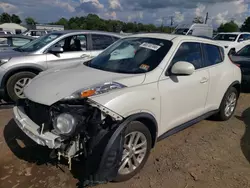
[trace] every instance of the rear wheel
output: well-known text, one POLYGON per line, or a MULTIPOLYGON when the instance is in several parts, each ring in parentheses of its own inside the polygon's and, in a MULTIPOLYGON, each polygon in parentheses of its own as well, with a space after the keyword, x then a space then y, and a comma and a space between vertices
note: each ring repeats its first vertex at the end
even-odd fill
POLYGON ((152 140, 150 132, 146 126, 142 123, 137 121, 132 121, 126 128, 125 133, 125 137, 123 149, 123 154, 122 158, 118 172, 118 174, 114 181, 118 182, 125 181, 131 178, 135 175, 142 169, 146 162, 150 153, 151 148, 152 144, 152 140))
POLYGON ((28 83, 29 85, 30 81, 37 75, 34 73, 30 72, 26 71, 28 72, 20 72, 13 75, 8 79, 7 83, 6 88, 8 95, 12 101, 16 102, 19 98, 20 99, 24 98, 24 88, 28 83))
POLYGON ((236 108, 239 94, 236 88, 232 87, 228 89, 228 90, 224 96, 224 97, 220 106, 219 111, 217 115, 217 119, 223 121, 225 121, 231 118, 234 113, 234 112, 236 108))

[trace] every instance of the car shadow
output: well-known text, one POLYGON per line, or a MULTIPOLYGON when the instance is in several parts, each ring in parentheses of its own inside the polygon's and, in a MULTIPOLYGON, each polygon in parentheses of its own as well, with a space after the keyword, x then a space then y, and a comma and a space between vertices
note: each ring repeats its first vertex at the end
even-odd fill
MULTIPOLYGON (((57 158, 52 159, 50 156, 52 150, 46 147, 41 146, 37 144, 27 136, 22 131, 16 124, 14 120, 12 118, 5 127, 3 132, 5 141, 9 148, 16 157, 29 163, 32 163, 38 165, 48 165, 48 164, 56 166, 60 170, 64 172, 64 170, 59 166, 64 165, 68 165, 68 161, 62 158, 61 159, 59 163, 58 162, 57 158)), ((78 161, 72 160, 72 168, 70 172, 71 172, 72 176, 78 180, 77 184, 76 185, 77 188, 83 188, 88 186, 92 184, 89 180, 86 175, 84 169, 84 164, 83 160, 78 161), (84 180, 88 179, 88 181, 84 180)), ((101 184, 105 182, 100 182, 101 184)))
POLYGON ((15 156, 22 160, 24 160, 30 163, 35 163, 39 165, 50 163, 54 163, 52 162, 54 161, 49 158, 50 150, 45 147, 40 146, 38 145, 32 140, 24 134, 21 130, 16 124, 14 120, 13 119, 9 121, 9 122, 5 127, 3 132, 5 140, 6 143, 15 156))
POLYGON ((238 119, 244 122, 245 126, 245 130, 244 134, 241 139, 240 146, 241 144, 241 149, 245 157, 248 161, 250 164, 250 108, 247 109, 243 112, 241 116, 234 116, 238 119))

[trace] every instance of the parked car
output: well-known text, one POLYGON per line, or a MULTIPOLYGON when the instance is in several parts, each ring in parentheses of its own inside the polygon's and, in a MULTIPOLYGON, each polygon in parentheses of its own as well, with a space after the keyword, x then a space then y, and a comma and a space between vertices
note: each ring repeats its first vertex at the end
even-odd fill
POLYGON ((26 99, 19 100, 17 105, 13 108, 15 121, 25 134, 39 144, 52 149, 52 156, 66 157, 71 165, 71 159, 79 158, 85 161, 85 165, 82 169, 87 177, 91 177, 94 183, 109 181, 124 181, 129 179, 139 172, 146 162, 151 150, 157 142, 209 116, 214 115, 220 120, 228 120, 234 113, 240 91, 241 75, 239 67, 232 63, 224 52, 224 48, 213 41, 197 37, 162 34, 137 34, 121 39, 109 47, 96 57, 82 65, 60 70, 48 70, 41 73, 24 88, 26 99))
POLYGON ((175 34, 185 35, 202 36, 212 38, 213 34, 213 27, 209 25, 205 24, 181 24, 177 26, 173 32, 175 34))
POLYGON ((8 31, 0 31, 0 35, 1 35, 14 34, 12 32, 8 31))
POLYGON ((32 36, 30 37, 38 38, 47 34, 51 32, 48 30, 30 30, 30 29, 22 33, 22 35, 27 36, 32 36))
POLYGON ((250 83, 250 44, 248 45, 247 45, 238 51, 237 52, 234 48, 230 49, 232 50, 231 53, 229 51, 230 58, 236 65, 240 67, 242 74, 242 85, 249 87, 250 83))
POLYGON ((108 46, 117 40, 122 37, 119 34, 95 31, 60 31, 56 32, 53 32, 35 40, 21 47, 0 53, 0 98, 8 99, 9 97, 12 101, 16 101, 20 98, 24 98, 23 89, 25 85, 29 83, 31 79, 35 77, 38 73, 47 69, 63 65, 70 63, 74 64, 81 63, 83 57, 87 56, 94 57, 100 53, 108 46))
POLYGON ((231 48, 236 46, 240 43, 242 42, 250 39, 250 33, 246 32, 229 32, 231 33, 227 32, 229 33, 218 33, 214 38, 214 40, 216 40, 226 48, 230 49, 231 48))
POLYGON ((32 37, 25 36, 19 35, 10 35, 4 34, 6 35, 0 35, 0 51, 7 50, 22 46, 30 42, 35 39, 32 37))

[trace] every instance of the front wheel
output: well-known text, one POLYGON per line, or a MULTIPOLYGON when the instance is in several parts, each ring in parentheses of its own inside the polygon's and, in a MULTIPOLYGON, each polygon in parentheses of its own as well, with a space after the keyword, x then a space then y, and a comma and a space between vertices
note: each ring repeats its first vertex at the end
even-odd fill
POLYGON ((123 154, 122 158, 118 172, 118 174, 114 181, 119 182, 125 181, 131 178, 135 175, 142 169, 146 162, 150 153, 150 152, 152 145, 152 138, 149 129, 142 123, 137 121, 133 121, 126 127, 125 132, 125 137, 123 149, 123 154))
POLYGON ((224 97, 220 106, 219 111, 217 115, 217 119, 222 120, 220 121, 225 121, 231 118, 234 113, 234 112, 236 108, 239 94, 236 88, 232 87, 231 88, 230 87, 224 96, 224 97))
POLYGON ((16 102, 19 99, 21 99, 25 97, 24 94, 24 87, 28 84, 29 84, 32 79, 36 76, 36 74, 31 72, 25 71, 27 72, 20 72, 13 75, 8 79, 7 83, 6 88, 8 95, 12 101, 16 102))

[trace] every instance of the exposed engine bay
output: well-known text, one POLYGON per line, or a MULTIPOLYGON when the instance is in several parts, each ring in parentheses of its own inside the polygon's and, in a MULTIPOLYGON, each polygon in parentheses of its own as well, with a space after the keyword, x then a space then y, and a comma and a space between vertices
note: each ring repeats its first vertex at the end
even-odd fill
POLYGON ((71 169, 72 159, 79 159, 85 161, 84 171, 85 173, 87 184, 96 184, 111 181, 117 174, 122 156, 124 131, 120 126, 123 121, 123 117, 100 105, 89 99, 73 100, 59 101, 51 106, 47 106, 33 102, 27 99, 18 101, 18 106, 22 106, 27 116, 40 127, 38 132, 42 135, 48 132, 58 136, 53 147, 49 146, 52 150, 51 155, 52 158, 58 158, 59 162, 62 157, 68 159, 69 169, 71 169), (88 181, 91 179, 92 183, 88 181))

